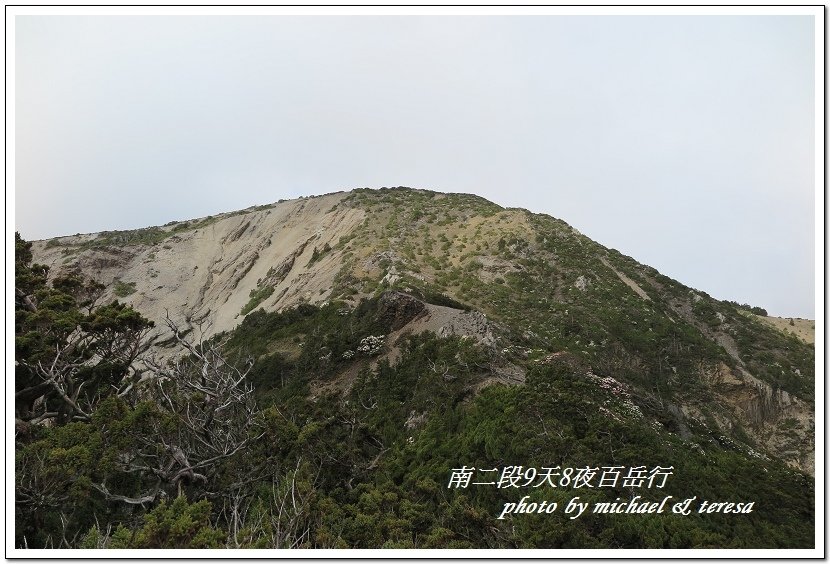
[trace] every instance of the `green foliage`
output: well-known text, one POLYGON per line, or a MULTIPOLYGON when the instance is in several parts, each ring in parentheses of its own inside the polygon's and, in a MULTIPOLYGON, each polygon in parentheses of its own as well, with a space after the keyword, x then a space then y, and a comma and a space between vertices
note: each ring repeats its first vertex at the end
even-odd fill
POLYGON ((61 275, 48 284, 46 266, 32 264, 31 246, 17 235, 16 240, 15 301, 15 361, 16 417, 23 421, 51 419, 61 424, 76 420, 89 420, 90 412, 98 402, 117 391, 132 369, 132 363, 140 351, 144 336, 152 324, 131 308, 115 302, 101 306, 94 306, 104 287, 74 274, 61 275))
POLYGON ((320 251, 316 246, 313 248, 313 252, 311 257, 307 265, 308 266, 312 265, 323 257, 331 251, 331 246, 326 242, 320 251))
MULTIPOLYGON (((419 334, 409 339, 396 366, 381 363, 374 371, 361 371, 345 403, 329 396, 308 403, 306 387, 287 384, 269 398, 294 420, 312 420, 301 429, 287 433, 296 449, 324 453, 331 463, 321 467, 319 490, 322 496, 315 506, 324 516, 313 532, 314 546, 378 547, 383 546, 430 547, 645 547, 808 546, 812 540, 800 530, 800 522, 812 520, 811 481, 775 462, 761 462, 740 450, 730 451, 706 442, 704 455, 679 438, 654 429, 642 419, 615 419, 602 410, 609 406, 620 411, 623 404, 601 390, 571 362, 539 365, 529 373, 525 387, 490 386, 466 403, 469 391, 483 375, 478 367, 488 365, 486 352, 467 342, 419 334), (551 463, 576 466, 582 464, 675 465, 677 479, 664 494, 677 497, 697 494, 713 499, 744 499, 747 491, 757 492, 758 505, 766 508, 741 522, 723 517, 629 516, 597 516, 583 522, 517 517, 508 523, 495 522, 492 515, 505 501, 518 501, 518 491, 479 487, 465 492, 446 489, 447 470, 464 464, 483 468, 509 464, 514 460, 539 467, 551 463), (340 488, 348 475, 353 489, 340 488), (335 421, 350 421, 345 428, 331 424, 335 421), (750 484, 765 482, 759 490, 750 484), (791 516, 781 519, 779 509, 791 516)), ((298 324, 280 315, 261 313, 256 338, 244 330, 239 342, 257 342, 272 334, 283 340, 295 330, 306 336, 326 318, 339 334, 344 325, 310 308, 291 314, 298 324)), ((277 370, 291 371, 296 362, 281 356, 277 370)), ((562 493, 547 490, 540 498, 565 500, 562 493)), ((372 302, 365 302, 360 315, 371 318, 372 302)), ((296 371, 290 378, 304 380, 303 371, 296 371)), ((627 492, 608 491, 610 500, 627 492)), ((338 318, 353 324, 352 314, 338 318)))
POLYGON ((274 286, 270 285, 267 285, 251 291, 250 294, 250 300, 242 309, 240 313, 241 315, 245 315, 253 310, 263 301, 272 295, 274 291, 274 286))
POLYGON ((452 298, 432 287, 426 285, 422 288, 413 288, 412 293, 420 298, 426 303, 468 311, 473 310, 470 306, 462 303, 452 298))
POLYGON ((117 280, 114 285, 114 294, 118 297, 122 298, 128 296, 136 292, 136 286, 135 282, 130 282, 126 283, 121 281, 122 280, 117 280))
POLYGON ((752 306, 748 304, 735 302, 728 300, 724 302, 736 308, 742 310, 747 311, 756 315, 764 316, 764 317, 768 316, 767 310, 758 306, 752 306))
POLYGON ((646 416, 629 414, 616 391, 601 388, 576 354, 528 364, 527 382, 521 386, 490 385, 473 394, 490 376, 491 351, 468 340, 421 333, 404 340, 396 364, 381 361, 374 369, 359 357, 342 358, 368 334, 384 334, 391 329, 376 297, 349 311, 341 302, 319 307, 304 305, 279 313, 252 312, 226 340, 230 358, 252 355, 257 358, 249 377, 261 392, 263 432, 242 455, 216 467, 206 483, 191 483, 174 501, 157 500, 128 519, 129 508, 104 497, 94 485, 102 483, 127 495, 138 495, 151 484, 152 475, 124 473, 118 461, 136 440, 164 423, 164 415, 149 402, 131 407, 115 397, 99 405, 92 421, 41 431, 42 437, 19 451, 17 462, 43 491, 53 492, 49 506, 17 513, 28 544, 47 546, 67 530, 83 547, 160 548, 182 547, 455 548, 603 548, 810 547, 813 513, 811 480, 777 462, 758 459, 742 449, 728 449, 709 439, 705 428, 694 428, 696 446, 651 424, 646 416), (533 466, 674 465, 674 474, 659 495, 746 501, 748 491, 758 510, 746 516, 590 515, 575 521, 558 516, 513 515, 503 520, 494 519, 502 506, 529 494, 532 500, 566 502, 575 495, 592 502, 631 497, 623 488, 593 491, 546 488, 447 487, 450 470, 457 467, 496 468, 514 464, 533 466), (254 469, 259 479, 247 486, 248 519, 234 525, 215 492, 233 492, 241 468, 254 469), (310 394, 311 389, 351 369, 358 374, 341 398, 337 393, 310 394), (62 512, 71 517, 65 524, 54 517, 62 512))
POLYGON ((157 244, 170 236, 170 232, 157 227, 150 227, 141 229, 122 231, 106 231, 101 233, 94 239, 83 244, 82 248, 92 248, 106 246, 145 245, 149 246, 157 244))
MULTIPOLYGON (((137 245, 146 246, 154 246, 177 234, 189 231, 194 231, 209 226, 222 218, 237 214, 226 214, 222 216, 208 216, 200 220, 178 222, 174 221, 167 224, 163 227, 172 227, 168 229, 156 226, 132 230, 114 231, 103 231, 94 238, 80 243, 65 241, 60 238, 51 240, 46 244, 46 248, 61 246, 74 252, 105 247, 137 245)), ((269 208, 272 206, 256 206, 253 211, 269 208)), ((238 212, 244 214, 252 210, 238 212)))
POLYGON ((119 526, 112 536, 108 548, 119 549, 129 548, 133 549, 186 548, 194 549, 221 548, 227 536, 225 532, 212 527, 210 522, 211 504, 205 500, 190 504, 184 496, 178 496, 171 504, 163 501, 144 517, 142 526, 135 530, 131 530, 123 526, 119 526))

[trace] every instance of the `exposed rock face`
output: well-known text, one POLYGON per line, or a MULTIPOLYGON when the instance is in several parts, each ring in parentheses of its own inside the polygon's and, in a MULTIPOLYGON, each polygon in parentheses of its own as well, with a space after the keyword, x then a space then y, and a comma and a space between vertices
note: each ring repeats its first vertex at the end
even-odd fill
MULTIPOLYGON (((455 335, 472 337, 481 343, 490 346, 495 345, 495 339, 490 326, 486 317, 483 313, 475 311, 463 312, 459 311, 457 315, 448 317, 445 324, 441 325, 438 331, 438 335, 444 337, 455 335)), ((433 310, 441 306, 432 306, 433 310)))
POLYGON ((779 389, 775 389, 751 375, 748 371, 741 367, 733 369, 722 363, 717 366, 702 371, 702 377, 708 382, 720 401, 721 405, 732 407, 731 418, 719 420, 723 433, 728 433, 737 421, 745 432, 765 451, 774 452, 789 464, 813 475, 814 470, 814 413, 810 404, 779 389))
MULTIPOLYGON (((176 231, 176 224, 158 230, 170 232, 169 236, 156 244, 98 244, 103 235, 84 235, 32 243, 36 262, 48 265, 52 276, 65 269, 78 268, 87 275, 110 287, 101 301, 116 299, 112 285, 115 279, 135 284, 135 293, 117 298, 131 305, 150 319, 161 321, 168 315, 185 330, 193 329, 206 338, 237 326, 245 316, 240 312, 251 299, 251 293, 267 285, 275 289, 258 307, 273 311, 302 302, 318 303, 327 299, 342 261, 341 253, 334 250, 312 264, 308 264, 315 247, 334 246, 364 220, 364 213, 359 209, 336 206, 346 194, 339 193, 319 197, 289 201, 244 212, 225 214, 201 221, 203 227, 176 231)), ((156 323, 156 332, 163 340, 169 337, 163 323, 156 323)))
POLYGON ((383 293, 378 304, 378 316, 381 322, 390 327, 390 331, 395 331, 403 327, 420 315, 425 313, 426 307, 423 302, 405 293, 396 291, 391 291, 383 293))

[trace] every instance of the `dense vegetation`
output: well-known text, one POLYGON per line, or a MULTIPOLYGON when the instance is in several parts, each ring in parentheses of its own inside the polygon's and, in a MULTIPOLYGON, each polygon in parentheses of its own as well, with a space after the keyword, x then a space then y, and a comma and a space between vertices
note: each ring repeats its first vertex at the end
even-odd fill
MULTIPOLYGON (((773 548, 813 546, 814 479, 768 454, 757 442, 772 407, 759 408, 756 429, 725 410, 713 372, 746 369, 776 392, 811 401, 814 348, 741 315, 742 306, 709 298, 586 238, 552 217, 509 212, 477 197, 395 189, 377 192, 355 191, 346 204, 367 210, 367 222, 335 246, 315 249, 311 263, 340 252, 344 263, 330 301, 269 313, 256 308, 275 290, 265 283, 252 292, 239 328, 200 344, 165 319, 187 355, 176 364, 155 363, 145 352, 149 321, 119 302, 99 304, 102 287, 77 274, 49 279, 46 267, 33 264, 29 243, 18 239, 16 257, 16 457, 15 542, 18 547, 197 548, 773 548), (550 486, 449 485, 454 470, 467 466, 492 479, 511 466, 534 468, 672 467, 664 488, 550 486), (562 509, 574 496, 587 503, 627 501, 638 495, 645 501, 680 500, 755 503, 750 514, 586 514, 571 520, 562 509), (426 332, 389 340, 424 304, 486 312, 496 344, 426 332), (560 510, 550 514, 501 514, 506 503, 517 503, 526 495, 528 502, 559 502, 560 510), (505 365, 522 374, 521 383, 502 377, 505 365)), ((811 448, 794 435, 793 454, 811 448)), ((118 295, 129 295, 130 287, 121 283, 118 295)))
POLYGON ((191 547, 752 547, 809 546, 812 541, 812 483, 807 477, 773 461, 762 461, 702 434, 686 442, 645 418, 631 417, 614 395, 597 386, 576 362, 569 358, 536 364, 524 386, 489 385, 477 396, 471 390, 487 376, 488 351, 459 338, 440 339, 428 334, 410 337, 399 363, 393 367, 383 362, 371 370, 369 356, 342 357, 358 346, 361 336, 389 331, 377 316, 376 299, 345 315, 336 303, 319 309, 308 305, 280 314, 255 313, 227 342, 232 355, 261 354, 248 376, 260 391, 249 443, 206 471, 203 479, 164 484, 152 500, 145 494, 159 479, 150 466, 137 470, 128 468, 163 453, 141 453, 142 443, 173 446, 186 428, 159 404, 112 395, 98 405, 90 421, 77 421, 49 428, 29 427, 26 438, 18 437, 17 543, 22 546, 191 547), (446 488, 451 469, 459 467, 494 468, 518 464, 528 467, 663 466, 674 465, 674 476, 663 490, 638 492, 657 500, 667 495, 725 501, 756 501, 756 510, 750 515, 588 515, 577 521, 558 515, 518 515, 504 522, 495 519, 502 505, 530 493, 532 499, 565 502, 578 493, 583 500, 608 501, 632 495, 621 487, 603 491, 552 489, 446 488), (359 368, 344 402, 339 392, 313 396, 309 387, 330 383, 344 363, 359 368), (291 343, 301 352, 262 352, 291 343))

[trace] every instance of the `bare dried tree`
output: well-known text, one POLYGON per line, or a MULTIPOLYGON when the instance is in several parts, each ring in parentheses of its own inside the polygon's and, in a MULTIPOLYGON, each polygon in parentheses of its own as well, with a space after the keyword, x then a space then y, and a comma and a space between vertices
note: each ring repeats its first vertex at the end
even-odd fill
MULTIPOLYGON (((159 479, 157 491, 166 486, 175 486, 180 493, 184 484, 205 484, 223 461, 238 454, 264 434, 262 420, 255 400, 253 387, 246 378, 253 364, 252 360, 247 361, 241 368, 228 361, 222 351, 222 343, 200 341, 195 344, 184 338, 180 329, 167 315, 166 322, 175 339, 189 354, 182 358, 163 365, 151 358, 144 361, 155 376, 147 391, 154 400, 161 416, 154 420, 154 433, 136 436, 136 448, 124 456, 121 461, 124 469, 132 472, 139 471, 154 475, 159 479)), ((142 499, 154 494, 146 494, 137 498, 142 499)))

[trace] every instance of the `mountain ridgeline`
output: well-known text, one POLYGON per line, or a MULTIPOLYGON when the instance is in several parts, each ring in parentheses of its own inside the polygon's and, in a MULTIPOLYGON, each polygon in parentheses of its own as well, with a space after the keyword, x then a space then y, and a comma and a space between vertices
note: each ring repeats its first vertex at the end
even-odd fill
MULTIPOLYGON (((476 196, 393 187, 304 198, 159 227, 56 238, 31 244, 32 263, 48 266, 48 280, 90 280, 100 285, 92 304, 133 309, 154 324, 111 394, 101 391, 93 409, 43 425, 46 402, 36 386, 18 402, 18 485, 16 542, 22 546, 152 547, 401 548, 712 548, 813 547, 814 510, 814 347, 732 302, 719 301, 589 239, 559 219, 519 209, 506 209, 476 196), (575 496, 587 503, 627 502, 639 495, 646 502, 697 500, 692 513, 591 511, 572 519, 563 512, 575 496), (175 391, 176 374, 207 374, 207 366, 245 376, 220 389, 232 399, 222 404, 194 375, 191 388, 175 391), (672 467, 662 489, 608 481, 608 471, 672 467), (532 479, 555 467, 582 472, 583 484, 532 479), (743 514, 698 511, 700 501, 754 504, 743 514), (30 490, 54 482, 71 495, 37 497, 30 490), (521 512, 518 508, 545 501, 552 513, 521 512), (208 440, 221 416, 230 431, 208 440), (519 472, 520 479, 500 480, 506 472, 519 472), (155 441, 126 440, 144 434, 155 441), (473 482, 458 480, 472 470, 473 482)), ((29 353, 18 345, 19 361, 29 353)))

